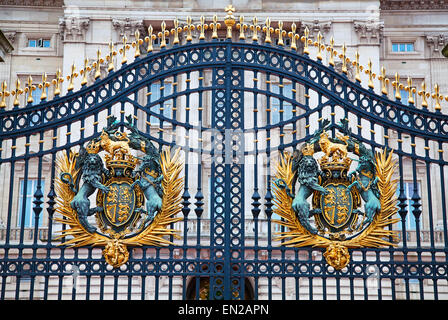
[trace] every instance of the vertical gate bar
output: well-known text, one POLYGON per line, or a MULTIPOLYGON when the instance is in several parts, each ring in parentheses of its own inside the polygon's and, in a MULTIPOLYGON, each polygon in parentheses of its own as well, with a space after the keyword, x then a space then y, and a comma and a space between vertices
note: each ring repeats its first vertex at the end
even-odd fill
MULTIPOLYGON (((442 218, 443 223, 444 241, 444 245, 446 249, 448 246, 448 232, 447 217, 447 213, 445 190, 445 181, 444 166, 443 153, 439 151, 439 165, 440 175, 441 189, 440 187, 441 192, 441 196, 442 218)), ((443 150, 443 145, 441 141, 438 141, 438 148, 439 150, 443 150)))
MULTIPOLYGON (((256 90, 255 90, 253 96, 253 110, 254 144, 254 163, 253 170, 254 188, 252 196, 252 211, 254 222, 254 262, 253 273, 255 273, 256 267, 254 267, 258 265, 258 225, 259 221, 258 219, 260 211, 261 211, 259 207, 261 205, 260 201, 261 197, 258 191, 259 190, 258 185, 258 105, 257 101, 258 97, 256 90)), ((258 277, 254 277, 254 299, 258 301, 258 277)), ((258 90, 258 72, 253 70, 253 88, 258 90)))
POLYGON ((273 197, 271 191, 271 179, 270 166, 271 160, 270 156, 271 150, 271 142, 270 144, 271 136, 270 128, 271 122, 271 112, 270 89, 270 73, 266 72, 266 127, 267 125, 266 134, 266 179, 265 208, 265 212, 267 219, 267 252, 268 292, 268 299, 271 300, 272 298, 272 287, 271 260, 272 256, 271 235, 271 218, 273 210, 272 209, 272 201, 273 197))

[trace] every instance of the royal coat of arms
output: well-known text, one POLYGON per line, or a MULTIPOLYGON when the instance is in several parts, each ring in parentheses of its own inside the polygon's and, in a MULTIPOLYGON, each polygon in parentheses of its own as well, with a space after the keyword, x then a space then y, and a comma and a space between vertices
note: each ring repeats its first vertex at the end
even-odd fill
POLYGON ((324 256, 329 264, 339 271, 350 262, 349 248, 376 247, 395 245, 397 238, 396 231, 390 230, 389 226, 400 220, 394 217, 397 211, 396 182, 392 178, 396 165, 391 151, 384 150, 375 154, 352 136, 346 120, 337 125, 334 132, 339 131, 334 138, 330 137, 329 122, 325 119, 309 141, 300 146, 292 155, 286 153, 281 156, 273 186, 275 198, 275 212, 283 219, 276 222, 286 227, 286 231, 281 232, 278 238, 284 245, 297 247, 310 246, 326 248, 324 256), (351 165, 355 158, 349 157, 350 153, 358 157, 358 164, 354 170, 350 171, 351 165), (318 160, 314 156, 319 153, 323 155, 318 160), (295 187, 298 180, 299 187, 296 193, 295 187))
POLYGON ((181 211, 181 193, 183 186, 183 178, 179 177, 182 167, 179 157, 179 150, 172 155, 168 149, 160 153, 150 140, 139 133, 135 126, 132 116, 128 116, 125 123, 120 125, 113 116, 108 118, 108 123, 99 136, 89 141, 85 147, 81 146, 78 152, 70 151, 69 155, 64 154, 57 159, 58 177, 55 181, 57 197, 57 212, 60 216, 55 219, 68 227, 61 231, 62 244, 72 246, 104 246, 103 254, 107 263, 117 268, 128 261, 129 254, 126 246, 157 245, 171 244, 166 236, 178 237, 177 230, 170 229, 170 225, 183 219, 175 216, 181 211), (130 133, 120 131, 121 126, 128 129, 130 133), (136 153, 144 153, 140 157, 132 154, 132 150, 136 153), (94 224, 89 216, 95 216, 94 224), (104 155, 105 163, 100 155, 104 155), (96 205, 92 206, 94 200, 96 205))

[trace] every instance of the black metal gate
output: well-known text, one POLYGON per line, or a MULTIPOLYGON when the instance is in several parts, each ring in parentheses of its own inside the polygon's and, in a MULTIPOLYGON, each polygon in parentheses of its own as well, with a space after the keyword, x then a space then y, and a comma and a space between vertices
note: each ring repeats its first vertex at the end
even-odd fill
MULTIPOLYGON (((0 110, 2 220, 0 249, 1 299, 356 299, 446 299, 448 290, 447 277, 447 210, 445 185, 447 161, 448 119, 439 106, 444 96, 434 95, 435 111, 428 110, 428 92, 420 92, 421 108, 412 100, 401 102, 399 84, 394 82, 396 101, 388 100, 386 76, 380 77, 382 96, 374 92, 374 75, 370 68, 365 69, 370 79, 367 90, 360 85, 358 60, 350 61, 342 50, 341 71, 336 70, 333 58, 337 56, 333 46, 315 42, 317 60, 310 58, 306 32, 301 43, 293 25, 287 48, 283 44, 284 29, 277 23, 277 36, 271 40, 272 28, 268 19, 261 33, 256 21, 251 24, 252 36, 246 36, 243 20, 239 25, 239 41, 232 34, 236 21, 231 12, 225 18, 228 35, 220 39, 215 31, 217 20, 210 24, 211 34, 204 34, 204 20, 198 26, 199 41, 195 43, 188 36, 193 26, 185 25, 186 41, 181 46, 176 40, 169 49, 164 42, 166 31, 163 24, 160 35, 161 50, 155 53, 135 39, 144 53, 103 78, 95 76, 95 81, 48 101, 44 97, 40 104, 21 107, 15 102, 12 109, 0 110), (99 136, 109 116, 115 116, 122 125, 129 114, 136 118, 139 131, 162 149, 168 147, 181 147, 184 164, 183 220, 172 227, 181 230, 181 240, 170 238, 176 244, 163 247, 146 246, 131 248, 128 262, 119 268, 111 268, 103 259, 100 247, 68 248, 55 239, 62 226, 54 221, 56 194, 54 186, 56 156, 99 136), (274 166, 281 152, 290 151, 309 139, 323 119, 329 119, 334 135, 335 125, 342 119, 347 119, 355 137, 374 150, 387 146, 393 149, 398 161, 398 206, 400 242, 397 247, 352 249, 350 265, 336 271, 325 262, 322 248, 288 248, 273 240, 282 227, 274 223, 272 181, 274 166), (329 51, 329 66, 322 64, 322 48, 329 51), (354 66, 354 81, 347 76, 347 62, 354 66)), ((44 79, 41 84, 44 89, 51 84, 44 79)), ((410 98, 418 97, 409 86, 410 98)), ((94 66, 99 73, 101 64, 98 60, 94 66)), ((11 96, 20 95, 16 88, 11 96)), ((175 41, 179 30, 174 28, 175 41)), ((152 46, 152 34, 147 38, 152 46)))

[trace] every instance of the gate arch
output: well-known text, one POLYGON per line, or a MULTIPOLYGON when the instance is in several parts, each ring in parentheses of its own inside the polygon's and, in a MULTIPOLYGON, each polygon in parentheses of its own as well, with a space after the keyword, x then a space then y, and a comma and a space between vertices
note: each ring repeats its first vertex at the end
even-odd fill
MULTIPOLYGON (((237 299, 243 297, 247 280, 253 279, 255 298, 309 299, 328 298, 333 294, 324 289, 320 297, 313 290, 313 285, 336 286, 335 298, 357 298, 356 285, 363 285, 362 298, 371 297, 372 266, 380 278, 378 290, 373 295, 378 298, 409 298, 415 285, 420 298, 441 298, 446 274, 446 253, 447 241, 445 177, 448 119, 439 106, 443 98, 435 88, 435 111, 400 102, 398 77, 394 85, 397 100, 389 100, 384 74, 380 80, 382 95, 375 93, 373 79, 377 78, 371 67, 365 68, 370 81, 367 89, 341 72, 306 53, 309 40, 305 34, 302 38, 304 53, 268 41, 270 26, 266 21, 265 43, 232 40, 232 34, 222 42, 212 35, 212 40, 189 41, 142 56, 90 84, 34 106, 30 104, 0 111, 1 171, 7 201, 1 205, 6 228, 2 232, 2 298, 21 298, 23 285, 32 284, 25 298, 61 298, 69 294, 74 298, 118 298, 122 278, 127 284, 126 298, 187 298, 187 277, 209 277, 211 299, 237 299), (131 249, 128 264, 113 270, 103 261, 96 248, 68 248, 58 246, 53 233, 63 227, 53 222, 57 196, 52 182, 57 173, 52 165, 58 154, 86 143, 100 134, 107 118, 115 115, 122 128, 127 115, 135 117, 140 134, 155 142, 160 150, 168 146, 181 148, 184 160, 183 221, 176 224, 183 237, 167 248, 148 246, 131 249), (355 138, 376 150, 385 146, 393 149, 399 164, 398 212, 401 219, 401 242, 398 248, 353 249, 354 260, 339 272, 326 265, 321 249, 276 247, 273 237, 277 227, 273 222, 273 194, 271 188, 273 165, 280 151, 290 151, 309 139, 320 122, 329 119, 333 135, 339 120, 348 119, 355 138), (63 280, 72 275, 74 265, 86 284, 83 290, 65 286, 63 280), (31 205, 22 194, 31 187, 34 222, 26 227, 26 207, 31 205), (411 240, 405 223, 409 219, 415 219, 416 231, 411 240), (96 280, 103 289, 97 296, 89 289, 96 280), (58 287, 57 296, 51 296, 49 285, 58 287), (46 229, 40 227, 41 215, 47 220, 46 229), (435 225, 438 220, 443 220, 440 232, 435 225), (440 186, 431 179, 440 176, 440 186), (25 239, 28 230, 31 240, 25 239)), ((342 53, 342 64, 350 63, 354 67, 357 80, 362 69, 357 60, 352 61, 342 53)), ((319 50, 329 50, 332 59, 337 54, 333 47, 311 42, 319 50)), ((225 18, 231 31, 235 20, 230 12, 225 18)), ((425 103, 429 93, 422 89, 420 95, 425 103)), ((11 94, 21 92, 17 87, 11 94)), ((68 78, 75 79, 74 71, 68 78)))

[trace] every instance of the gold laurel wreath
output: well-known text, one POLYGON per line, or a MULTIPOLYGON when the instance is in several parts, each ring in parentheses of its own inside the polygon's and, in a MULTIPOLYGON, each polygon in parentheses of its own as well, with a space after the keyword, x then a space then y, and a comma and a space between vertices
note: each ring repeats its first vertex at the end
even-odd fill
MULTIPOLYGON (((170 150, 164 150, 161 154, 161 167, 163 176, 162 185, 163 190, 162 207, 160 211, 149 226, 141 232, 134 236, 129 238, 110 238, 106 236, 95 232, 93 233, 88 232, 79 222, 76 211, 71 208, 70 203, 73 199, 75 194, 70 188, 68 184, 64 183, 59 177, 59 173, 66 172, 70 173, 75 184, 79 178, 80 171, 76 169, 76 153, 70 152, 69 157, 65 154, 56 158, 56 164, 59 172, 55 180, 55 190, 57 195, 56 202, 56 212, 61 216, 57 216, 53 219, 69 227, 58 232, 62 233, 55 240, 65 239, 60 245, 66 245, 70 247, 93 246, 106 246, 105 253, 109 247, 116 251, 123 251, 127 254, 126 245, 135 246, 149 245, 160 246, 174 244, 165 237, 170 236, 180 239, 179 230, 171 229, 170 225, 182 220, 182 217, 175 217, 181 210, 181 192, 183 188, 183 177, 179 177, 182 170, 182 164, 179 158, 179 153, 180 149, 178 149, 171 158, 170 150)), ((117 267, 127 261, 127 257, 113 263, 113 267, 117 267)))
MULTIPOLYGON (((327 253, 329 249, 341 250, 339 248, 351 248, 395 246, 398 241, 398 232, 385 228, 399 221, 401 219, 392 217, 397 213, 397 198, 396 194, 397 184, 397 180, 391 180, 396 167, 396 162, 392 158, 392 151, 387 155, 385 148, 382 152, 377 152, 375 155, 376 174, 378 178, 378 187, 380 195, 381 210, 375 215, 371 224, 363 230, 360 234, 353 238, 348 240, 331 240, 319 235, 312 234, 305 228, 300 223, 292 207, 292 203, 293 199, 287 194, 285 189, 280 188, 273 182, 274 204, 274 213, 280 216, 283 220, 274 219, 273 221, 285 227, 285 231, 276 233, 275 241, 283 241, 281 245, 292 247, 302 247, 306 246, 327 248, 327 253)), ((281 155, 277 167, 276 179, 283 179, 287 185, 289 189, 292 189, 292 183, 294 175, 292 168, 292 158, 290 154, 286 153, 281 155)), ((340 269, 348 264, 348 258, 346 262, 334 267, 340 269)))

